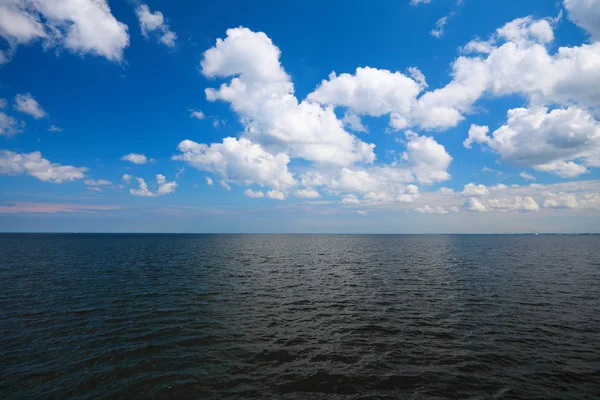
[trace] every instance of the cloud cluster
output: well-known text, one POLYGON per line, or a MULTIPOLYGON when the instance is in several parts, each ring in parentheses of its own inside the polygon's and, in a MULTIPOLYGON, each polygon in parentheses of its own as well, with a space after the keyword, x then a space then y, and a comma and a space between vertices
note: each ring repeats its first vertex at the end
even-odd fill
POLYGON ((0 36, 9 43, 10 50, 1 54, 0 61, 7 62, 17 46, 37 41, 41 41, 45 47, 63 48, 78 54, 93 54, 105 57, 110 60, 120 62, 123 58, 123 51, 129 44, 128 26, 116 20, 111 11, 106 0, 63 0, 59 1, 37 0, 5 0, 0 3, 0 36))
POLYGON ((153 197, 170 194, 174 192, 178 184, 174 181, 168 182, 165 176, 161 174, 156 174, 156 189, 151 191, 144 179, 139 177, 133 177, 127 174, 122 177, 128 183, 134 178, 138 184, 138 188, 132 188, 128 191, 134 196, 149 197, 153 197))
POLYGON ((61 183, 68 181, 72 181, 84 178, 85 173, 88 169, 84 167, 76 167, 68 165, 61 165, 57 163, 53 163, 46 159, 44 159, 39 151, 28 153, 17 153, 6 150, 0 150, 0 174, 5 175, 19 175, 24 174, 32 176, 44 182, 61 183))

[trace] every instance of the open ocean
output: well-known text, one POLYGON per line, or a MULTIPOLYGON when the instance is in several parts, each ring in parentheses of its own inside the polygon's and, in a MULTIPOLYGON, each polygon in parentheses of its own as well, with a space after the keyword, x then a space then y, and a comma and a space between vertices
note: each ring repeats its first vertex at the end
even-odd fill
POLYGON ((0 234, 0 399, 198 398, 365 399, 443 399, 540 398, 597 399, 600 394, 600 236, 402 235, 276 235, 0 234))

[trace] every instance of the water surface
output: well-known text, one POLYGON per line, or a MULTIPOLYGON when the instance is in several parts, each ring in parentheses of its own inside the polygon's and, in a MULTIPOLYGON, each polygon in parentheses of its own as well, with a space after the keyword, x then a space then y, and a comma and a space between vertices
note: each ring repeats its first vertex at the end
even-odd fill
POLYGON ((600 393, 600 236, 320 235, 2 235, 0 244, 0 398, 204 398, 361 399, 378 398, 593 398, 600 393))

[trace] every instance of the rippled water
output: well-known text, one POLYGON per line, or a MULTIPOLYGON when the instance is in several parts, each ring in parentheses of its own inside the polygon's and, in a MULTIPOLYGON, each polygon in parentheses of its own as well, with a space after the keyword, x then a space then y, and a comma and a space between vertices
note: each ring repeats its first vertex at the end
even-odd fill
POLYGON ((0 235, 0 398, 251 398, 316 399, 357 398, 593 398, 600 394, 600 236, 575 236, 213 235, 0 235))

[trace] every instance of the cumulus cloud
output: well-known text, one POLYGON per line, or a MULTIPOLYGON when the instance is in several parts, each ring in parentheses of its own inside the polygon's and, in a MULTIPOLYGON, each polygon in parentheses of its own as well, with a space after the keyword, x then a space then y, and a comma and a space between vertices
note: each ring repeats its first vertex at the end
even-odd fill
POLYGON ((563 177, 573 177, 588 172, 585 163, 595 167, 595 157, 600 151, 600 125, 588 111, 575 107, 570 107, 566 109, 555 109, 551 111, 544 107, 537 108, 521 108, 509 110, 507 114, 507 123, 494 131, 491 137, 487 135, 488 128, 472 125, 469 131, 469 137, 465 142, 465 146, 470 147, 471 143, 479 143, 489 147, 500 156, 500 160, 520 166, 529 166, 537 170, 554 173, 563 177), (577 163, 571 160, 580 160, 584 165, 577 163))
POLYGON ((130 189, 130 193, 135 196, 148 197, 153 197, 170 194, 170 193, 174 192, 177 185, 176 181, 168 182, 165 176, 161 174, 156 174, 156 190, 152 191, 148 186, 144 179, 137 177, 135 178, 138 184, 138 189, 132 188, 130 189))
POLYGON ((63 129, 55 125, 51 125, 48 129, 49 132, 62 132, 63 130, 63 129))
POLYGON ((44 182, 61 183, 85 178, 85 173, 88 169, 84 167, 76 167, 68 165, 61 165, 57 163, 53 163, 46 159, 44 159, 39 151, 28 153, 17 153, 6 150, 0 150, 0 174, 5 175, 19 175, 24 174, 32 176, 44 182))
POLYGON ((265 196, 263 192, 259 190, 258 191, 254 191, 250 189, 246 189, 244 192, 244 193, 247 197, 254 198, 262 198, 265 196))
POLYGON ((168 24, 166 24, 163 14, 159 11, 151 12, 149 8, 146 4, 141 4, 136 8, 136 13, 143 36, 148 38, 150 34, 156 34, 159 42, 168 47, 174 47, 176 43, 177 35, 171 31, 168 24))
POLYGON ((42 108, 37 101, 33 98, 31 94, 27 93, 25 94, 18 94, 15 98, 15 103, 14 107, 17 111, 28 114, 34 118, 39 119, 47 116, 47 114, 42 108))
POLYGON ((451 212, 458 212, 458 208, 456 207, 451 207, 448 209, 439 206, 435 207, 431 207, 430 205, 425 205, 424 207, 420 207, 415 209, 416 212, 423 214, 435 214, 442 215, 447 214, 451 212))
POLYGON ((271 190, 267 192, 266 196, 272 199, 281 201, 286 199, 286 197, 285 193, 282 192, 277 190, 271 190))
POLYGON ((564 0, 564 5, 568 12, 568 15, 571 20, 590 34, 593 40, 600 40, 600 0, 564 0))
POLYGON ((463 190, 461 193, 462 196, 467 197, 477 197, 486 196, 490 193, 488 189, 485 185, 481 184, 476 184, 472 182, 466 185, 465 185, 463 190))
POLYGON ((468 211, 477 212, 487 212, 487 208, 483 205, 479 199, 472 197, 468 199, 467 199, 463 205, 463 208, 468 211))
POLYGON ((206 177, 206 181, 207 185, 211 186, 214 185, 214 182, 212 178, 210 177, 206 177))
POLYGON ((145 155, 141 154, 131 153, 126 155, 125 155, 120 159, 123 161, 128 161, 135 164, 145 164, 148 162, 148 158, 145 155))
POLYGON ((187 140, 180 142, 178 147, 180 154, 173 156, 174 160, 183 161, 200 170, 215 173, 227 182, 240 183, 247 185, 256 184, 260 186, 282 190, 286 190, 297 183, 288 169, 289 158, 287 154, 281 153, 274 155, 263 149, 260 145, 245 138, 238 139, 229 137, 224 139, 222 143, 214 143, 210 145, 202 144, 187 140))
POLYGON ((536 181, 536 178, 532 175, 526 172, 521 172, 519 175, 524 179, 528 181, 536 181))
POLYGON ((216 45, 205 52, 201 65, 203 75, 209 78, 225 78, 232 77, 229 83, 223 83, 218 89, 212 88, 205 89, 206 97, 209 101, 227 101, 239 116, 244 128, 244 136, 273 153, 285 153, 292 156, 320 163, 346 166, 356 162, 373 162, 375 158, 373 150, 374 145, 363 142, 345 130, 331 107, 324 107, 311 100, 299 101, 294 95, 294 88, 290 78, 280 63, 280 51, 266 34, 241 27, 227 30, 227 38, 218 39, 216 45))
POLYGON ((66 0, 56 1, 34 0, 6 0, 0 4, 0 36, 9 43, 10 49, 2 54, 2 60, 7 63, 12 54, 19 45, 40 41, 47 47, 63 48, 77 54, 95 54, 120 63, 123 58, 123 51, 129 44, 129 37, 126 25, 116 20, 111 11, 106 0, 66 0))

